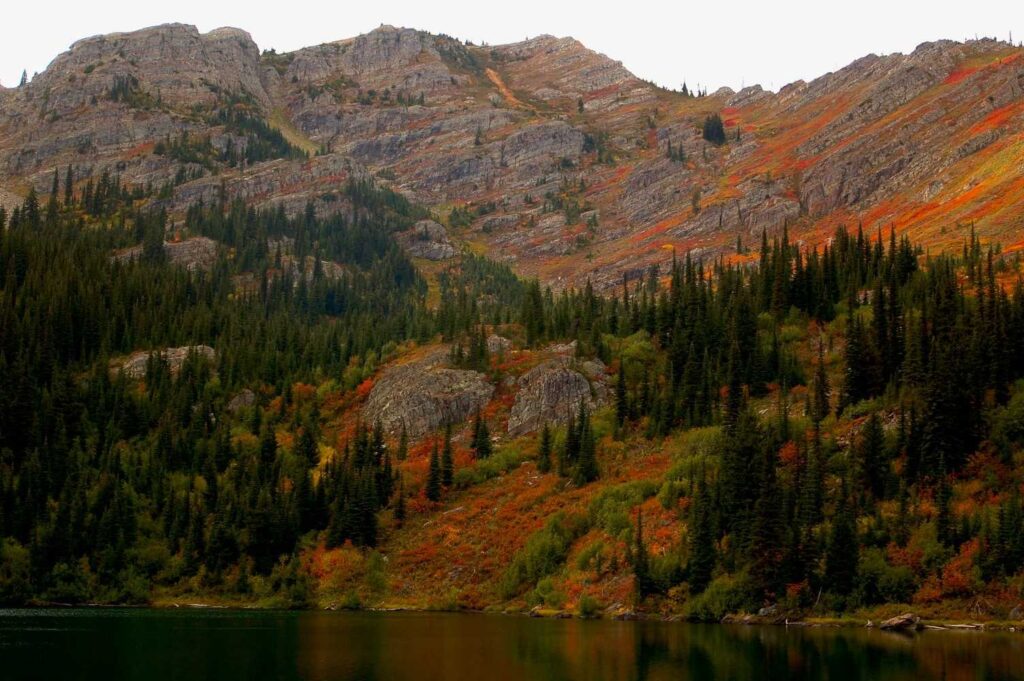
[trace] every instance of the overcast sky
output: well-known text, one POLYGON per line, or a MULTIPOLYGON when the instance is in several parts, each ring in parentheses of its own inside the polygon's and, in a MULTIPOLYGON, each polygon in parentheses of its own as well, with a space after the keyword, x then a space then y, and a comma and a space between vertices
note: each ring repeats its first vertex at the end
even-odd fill
POLYGON ((639 76, 676 89, 685 80, 692 87, 700 82, 711 90, 725 84, 735 89, 758 82, 771 90, 798 79, 807 80, 838 68, 867 53, 908 52, 921 42, 943 38, 962 40, 979 36, 1024 39, 1024 4, 1018 0, 930 0, 848 0, 842 2, 799 0, 716 2, 648 2, 633 0, 579 2, 575 0, 504 0, 500 1, 390 0, 321 3, 220 0, 145 0, 121 1, 9 0, 0 12, 0 84, 15 86, 24 68, 30 74, 39 71, 77 39, 96 34, 131 30, 170 21, 194 24, 204 31, 229 24, 249 31, 261 49, 287 50, 358 35, 383 23, 445 33, 479 43, 500 44, 542 34, 569 35, 621 62, 639 76))

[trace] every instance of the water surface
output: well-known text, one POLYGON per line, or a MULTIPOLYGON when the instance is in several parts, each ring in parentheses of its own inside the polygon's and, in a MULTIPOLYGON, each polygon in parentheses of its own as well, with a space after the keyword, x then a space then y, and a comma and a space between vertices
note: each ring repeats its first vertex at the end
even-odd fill
POLYGON ((271 679, 321 681, 471 681, 551 680, 609 681, 679 679, 734 681, 776 679, 883 680, 1024 680, 1024 633, 930 632, 912 636, 861 629, 757 627, 650 622, 551 620, 463 614, 411 613, 360 613, 188 610, 77 610, 0 610, 0 679, 85 679, 122 680, 271 679))

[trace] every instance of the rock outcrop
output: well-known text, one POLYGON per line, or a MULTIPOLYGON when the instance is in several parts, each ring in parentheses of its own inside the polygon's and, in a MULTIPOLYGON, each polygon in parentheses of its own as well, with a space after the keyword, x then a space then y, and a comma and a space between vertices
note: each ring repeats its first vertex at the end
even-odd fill
MULTIPOLYGON (((206 237, 194 237, 178 242, 164 242, 163 247, 164 254, 170 263, 183 267, 191 271, 211 269, 216 262, 218 250, 217 242, 206 237)), ((117 261, 125 262, 140 259, 143 254, 143 247, 140 245, 117 252, 113 257, 117 261)))
POLYGON ((456 254, 456 249, 449 239, 445 227, 432 220, 420 220, 411 229, 396 235, 396 239, 409 256, 436 261, 450 259, 456 254))
POLYGON ((137 351, 131 354, 128 358, 119 368, 127 378, 139 380, 145 378, 148 368, 148 364, 151 356, 157 356, 167 363, 172 375, 177 374, 188 357, 193 353, 210 362, 216 362, 216 352, 212 347, 205 345, 194 345, 147 351, 137 351))
MULTIPOLYGON (((174 24, 81 40, 25 86, 0 90, 0 204, 8 207, 31 186, 45 197, 55 169, 71 167, 81 183, 108 173, 130 186, 168 189, 150 200, 177 219, 195 201, 240 198, 257 207, 282 207, 293 216, 312 201, 318 213, 347 211, 335 190, 350 179, 376 178, 443 215, 458 206, 460 234, 478 248, 557 288, 589 281, 598 289, 619 286, 624 272, 668 264, 673 250, 706 257, 733 253, 737 239, 748 245, 787 226, 794 241, 821 242, 835 225, 862 223, 868 232, 894 224, 927 244, 949 245, 943 229, 971 223, 979 235, 1012 244, 1024 237, 1018 210, 1024 199, 1019 170, 1024 119, 1024 49, 993 40, 927 42, 909 54, 870 55, 810 82, 795 82, 774 93, 757 86, 694 98, 655 87, 571 38, 544 35, 514 44, 482 47, 412 29, 383 26, 365 35, 282 54, 261 52, 244 31, 223 28, 203 34, 191 26, 174 24), (238 110, 276 129, 311 158, 288 154, 237 167, 220 160, 199 164, 156 152, 159 142, 187 134, 220 150, 246 141, 224 123, 225 113, 238 110), (703 139, 699 126, 710 111, 722 113, 728 142, 718 147, 703 139)), ((399 237, 419 257, 445 259, 458 250, 432 224, 399 237)))
POLYGON ((421 358, 385 369, 374 382, 363 409, 363 419, 371 423, 380 422, 383 428, 390 432, 397 432, 404 426, 409 437, 416 438, 442 427, 446 424, 463 422, 489 401, 494 392, 494 386, 489 383, 485 375, 475 371, 454 369, 447 366, 448 348, 440 348, 421 358))
POLYGON ((235 414, 242 410, 252 406, 256 403, 256 394, 250 389, 247 388, 240 391, 232 397, 226 405, 226 409, 231 413, 235 414))
POLYGON ((512 340, 496 334, 491 334, 487 337, 486 341, 488 353, 495 355, 499 355, 507 352, 511 350, 513 346, 512 340))
POLYGON ((607 393, 604 383, 603 365, 595 361, 579 363, 566 356, 559 356, 544 362, 526 373, 518 380, 516 396, 508 419, 508 432, 512 437, 540 429, 546 422, 555 423, 564 422, 577 413, 581 403, 591 410, 606 401, 607 393))

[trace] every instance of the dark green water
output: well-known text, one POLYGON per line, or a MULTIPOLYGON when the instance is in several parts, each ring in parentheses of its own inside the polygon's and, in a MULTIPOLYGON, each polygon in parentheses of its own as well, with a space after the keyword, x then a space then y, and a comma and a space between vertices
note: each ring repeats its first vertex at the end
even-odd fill
POLYGON ((815 629, 678 624, 674 623, 547 620, 482 615, 118 610, 0 610, 0 680, 13 681, 24 679, 144 679, 158 681, 174 679, 301 679, 313 681, 436 680, 504 681, 513 679, 609 681, 650 679, 741 680, 751 679, 908 680, 912 679, 983 680, 1024 679, 1024 634, 929 632, 913 637, 859 629, 815 629))

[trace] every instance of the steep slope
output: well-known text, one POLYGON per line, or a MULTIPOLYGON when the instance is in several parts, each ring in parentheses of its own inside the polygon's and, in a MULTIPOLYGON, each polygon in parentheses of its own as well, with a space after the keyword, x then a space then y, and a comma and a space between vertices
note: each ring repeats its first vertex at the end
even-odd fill
POLYGON ((0 92, 0 189, 9 194, 49 191, 53 171, 71 166, 79 181, 109 171, 129 183, 151 188, 150 197, 180 212, 197 198, 212 199, 222 191, 259 205, 281 202, 293 213, 313 199, 320 213, 346 209, 333 194, 349 177, 373 176, 432 208, 460 238, 558 287, 590 280, 603 288, 650 265, 667 263, 673 251, 734 255, 737 240, 748 246, 785 227, 806 241, 819 242, 838 223, 909 231, 929 245, 950 246, 970 222, 983 237, 1013 247, 1024 235, 1019 209, 1024 195, 1024 50, 991 40, 926 43, 909 55, 868 56, 835 73, 770 94, 758 87, 694 97, 657 88, 570 38, 541 37, 498 47, 469 45, 449 37, 386 25, 364 36, 285 53, 260 53, 247 34, 232 28, 201 34, 192 26, 171 25, 79 41, 27 86, 0 92), (720 147, 703 139, 700 126, 712 112, 723 116, 728 140, 720 147), (285 140, 270 153, 250 154, 274 132, 285 140))

